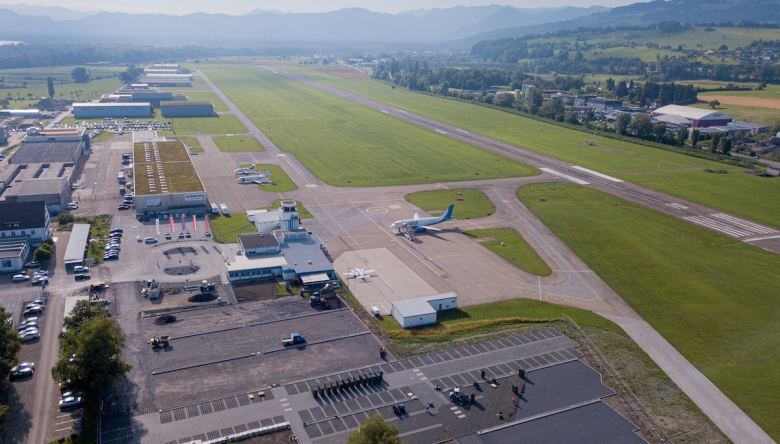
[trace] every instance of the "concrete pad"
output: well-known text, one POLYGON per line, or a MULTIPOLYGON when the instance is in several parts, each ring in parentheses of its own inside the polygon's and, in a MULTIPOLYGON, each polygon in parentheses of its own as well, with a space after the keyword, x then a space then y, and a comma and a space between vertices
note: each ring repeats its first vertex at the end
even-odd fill
POLYGON ((368 279, 352 278, 346 279, 348 287, 364 307, 369 311, 372 306, 378 307, 382 315, 390 315, 392 301, 434 295, 440 293, 421 278, 409 267, 386 248, 349 251, 341 255, 334 263, 337 273, 347 273, 349 269, 362 268, 367 270, 371 269, 375 270, 368 279))

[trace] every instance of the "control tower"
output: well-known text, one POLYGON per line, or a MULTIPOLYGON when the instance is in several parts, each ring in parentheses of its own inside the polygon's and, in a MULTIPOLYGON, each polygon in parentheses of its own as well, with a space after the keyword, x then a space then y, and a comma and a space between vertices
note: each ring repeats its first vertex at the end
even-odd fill
POLYGON ((299 229, 299 217, 295 200, 285 200, 281 202, 279 218, 279 228, 283 230, 287 230, 291 231, 299 229))

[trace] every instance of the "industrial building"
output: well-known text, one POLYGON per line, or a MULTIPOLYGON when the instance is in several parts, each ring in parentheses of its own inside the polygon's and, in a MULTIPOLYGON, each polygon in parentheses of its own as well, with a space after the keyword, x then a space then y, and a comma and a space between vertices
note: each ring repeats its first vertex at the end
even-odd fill
POLYGON ((25 118, 35 118, 40 116, 41 114, 40 110, 36 109, 0 109, 0 116, 22 117, 25 118))
POLYGON ((149 75, 145 75, 140 79, 140 83, 144 83, 149 86, 160 87, 192 87, 192 74, 151 74, 149 75))
POLYGON ((442 311, 449 310, 457 308, 457 296, 453 293, 446 293, 444 294, 393 301, 391 314, 396 321, 404 328, 411 328, 429 325, 434 325, 437 321, 437 312, 442 311))
POLYGON ((160 103, 164 101, 186 100, 185 96, 175 96, 171 91, 162 91, 158 88, 145 86, 143 87, 136 85, 126 85, 111 94, 106 94, 101 97, 100 102, 103 103, 149 103, 155 107, 160 107, 160 103))
POLYGON ((623 104, 622 100, 610 99, 605 98, 601 97, 593 97, 586 102, 591 105, 594 109, 603 111, 612 109, 621 108, 623 104))
POLYGON ((136 197, 135 202, 136 210, 139 217, 167 217, 171 213, 204 216, 209 205, 205 190, 182 142, 165 142, 149 141, 134 143, 134 149, 132 175, 136 197))
POLYGON ((31 249, 37 248, 43 241, 52 237, 51 219, 47 210, 45 203, 41 201, 35 202, 0 202, 0 241, 23 241, 27 243, 31 249))
POLYGON ((117 117, 121 118, 126 117, 130 118, 135 117, 151 117, 153 109, 150 102, 132 103, 96 103, 91 102, 87 103, 73 103, 73 114, 75 119, 89 119, 109 117, 117 117))
POLYGON ((215 116, 213 103, 209 101, 164 101, 160 103, 161 115, 166 118, 185 117, 211 117, 215 116))
POLYGON ((85 252, 87 248, 89 239, 90 224, 74 224, 72 228, 71 233, 65 253, 64 258, 64 263, 67 270, 69 270, 78 265, 83 265, 84 261, 85 252))
POLYGON ((0 173, 0 200, 8 202, 32 202, 43 201, 50 212, 55 213, 60 212, 69 198, 72 186, 80 175, 86 162, 86 153, 90 146, 90 140, 81 127, 72 129, 30 130, 25 138, 24 143, 12 156, 7 159, 8 164, 0 173))
MULTIPOLYGON (((704 109, 675 105, 668 105, 657 109, 652 112, 652 117, 657 119, 663 116, 674 116, 681 117, 688 120, 690 124, 685 126, 692 128, 704 128, 714 126, 724 126, 733 121, 732 117, 714 110, 708 109, 704 109)), ((676 119, 675 123, 679 126, 686 124, 680 119, 676 119)))
POLYGON ((0 273, 4 273, 15 272, 23 269, 23 265, 31 250, 28 241, 12 238, 8 239, 0 238, 0 273))

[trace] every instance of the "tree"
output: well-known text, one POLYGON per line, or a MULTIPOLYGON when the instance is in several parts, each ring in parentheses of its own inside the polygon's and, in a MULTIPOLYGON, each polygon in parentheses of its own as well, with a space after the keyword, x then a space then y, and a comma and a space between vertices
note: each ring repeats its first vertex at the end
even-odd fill
POLYGON ((711 144, 710 149, 712 153, 713 153, 717 152, 719 147, 722 136, 723 135, 714 132, 711 138, 711 144))
POLYGON ((691 135, 691 148, 694 149, 697 147, 697 144, 699 140, 700 132, 698 129, 693 129, 691 135))
MULTIPOLYGON (((4 307, 0 306, 0 376, 0 380, 4 381, 6 376, 10 373, 11 368, 17 364, 21 341, 19 335, 7 321, 11 318, 12 314, 6 311, 4 307)), ((8 406, 0 404, 0 433, 4 430, 5 425, 3 419, 9 410, 8 406)))
POLYGON ((716 99, 709 102, 709 104, 708 104, 710 108, 714 109, 722 104, 716 99))
MULTIPOLYGON (((125 337, 119 325, 116 321, 101 313, 100 315, 89 317, 82 316, 82 321, 77 327, 61 335, 59 359, 51 371, 55 380, 60 382, 69 381, 74 388, 84 391, 87 401, 96 403, 100 396, 102 391, 112 386, 114 382, 122 378, 132 367, 121 359, 121 353, 125 341, 125 337)), ((74 324, 75 320, 71 320, 69 324, 74 324)))
POLYGON ((728 46, 724 44, 722 44, 721 46, 720 44, 719 51, 728 51, 728 46))
POLYGON ((71 75, 74 82, 79 83, 85 83, 89 82, 90 78, 87 70, 83 67, 77 67, 72 70, 71 75))
POLYGON ((667 126, 666 123, 658 123, 652 125, 652 131, 656 141, 661 141, 663 140, 666 133, 667 126))
POLYGON ((541 107, 543 103, 543 95, 541 91, 537 88, 532 88, 529 93, 529 101, 537 107, 541 107))
POLYGON ((721 150, 725 155, 729 155, 730 152, 732 147, 732 138, 730 137, 724 137, 721 142, 721 150))
POLYGON ((649 114, 641 113, 637 113, 633 118, 629 124, 628 128, 632 133, 638 137, 647 139, 652 135, 653 131, 652 124, 652 120, 649 114))
POLYGON ((615 89, 616 83, 613 78, 609 78, 605 81, 605 85, 608 91, 614 91, 615 89))
POLYGON ((82 324, 88 320, 105 314, 98 306, 92 306, 89 302, 84 300, 76 303, 71 311, 71 315, 64 318, 64 323, 65 331, 68 332, 72 331, 77 332, 81 331, 82 324))
POLYGON ((629 92, 625 82, 626 81, 622 80, 616 84, 615 89, 615 97, 617 98, 624 97, 628 96, 629 92))
POLYGON ((675 138, 677 142, 680 146, 684 145, 686 140, 688 139, 688 128, 684 127, 679 127, 681 128, 678 128, 675 134, 675 138))
POLYGON ((347 437, 346 444, 403 444, 404 442, 398 436, 398 428, 394 425, 385 423, 383 418, 380 415, 376 414, 366 419, 366 420, 360 428, 352 433, 347 437))
POLYGON ((621 135, 625 135, 628 127, 631 122, 631 117, 629 113, 621 113, 616 116, 614 126, 616 134, 621 135))
POLYGON ((48 94, 50 98, 54 98, 55 96, 54 82, 52 77, 47 77, 47 82, 48 94))
POLYGON ((34 252, 34 260, 38 262, 46 262, 50 260, 53 256, 53 249, 47 244, 43 244, 37 248, 34 252))

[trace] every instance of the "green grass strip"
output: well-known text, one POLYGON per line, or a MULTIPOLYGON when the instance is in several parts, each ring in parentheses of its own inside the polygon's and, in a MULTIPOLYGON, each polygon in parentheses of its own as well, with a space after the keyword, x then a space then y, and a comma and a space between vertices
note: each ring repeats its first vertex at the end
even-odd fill
POLYGON ((519 189, 518 197, 530 210, 695 366, 775 439, 780 439, 780 424, 777 420, 779 381, 776 370, 780 364, 780 291, 780 256, 715 233, 686 222, 584 187, 558 184, 553 189, 546 184, 534 184, 519 189))
POLYGON ((551 270, 547 265, 516 230, 499 228, 497 229, 485 229, 464 231, 464 234, 474 238, 482 239, 489 238, 495 238, 491 240, 479 241, 480 244, 522 269, 535 275, 542 276, 547 276, 551 274, 551 270))
POLYGON ((408 201, 419 207, 425 211, 431 213, 440 213, 446 210, 450 204, 454 204, 453 217, 459 219, 471 219, 489 216, 495 212, 495 207, 488 197, 481 190, 466 188, 459 189, 435 190, 418 192, 410 194, 405 197, 408 201))

